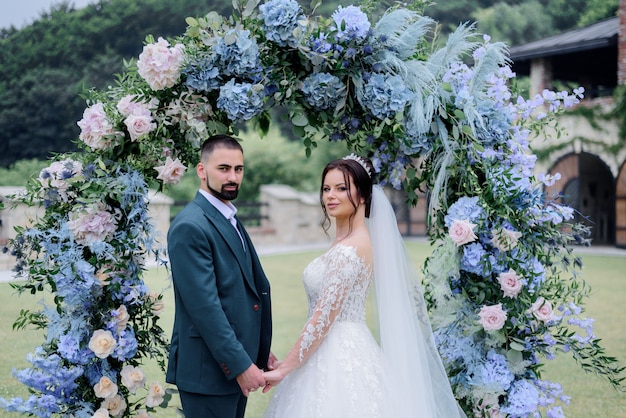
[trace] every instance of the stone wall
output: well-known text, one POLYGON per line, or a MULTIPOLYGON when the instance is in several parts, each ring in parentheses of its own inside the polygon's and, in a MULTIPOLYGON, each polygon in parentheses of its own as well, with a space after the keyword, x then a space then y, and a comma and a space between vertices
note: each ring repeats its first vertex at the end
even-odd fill
MULTIPOLYGON (((15 227, 28 227, 33 225, 35 219, 43 214, 43 208, 38 206, 30 206, 22 204, 15 205, 11 200, 10 197, 19 193, 23 193, 25 189, 17 187, 0 187, 0 199, 4 204, 5 208, 0 213, 0 246, 5 246, 9 239, 16 237, 15 227)), ((170 207, 173 203, 172 199, 162 194, 154 191, 150 191, 149 196, 149 213, 154 222, 156 233, 155 237, 161 246, 165 244, 165 238, 169 227, 170 211, 170 207)), ((14 257, 9 254, 0 253, 0 270, 11 270, 15 261, 14 257)))

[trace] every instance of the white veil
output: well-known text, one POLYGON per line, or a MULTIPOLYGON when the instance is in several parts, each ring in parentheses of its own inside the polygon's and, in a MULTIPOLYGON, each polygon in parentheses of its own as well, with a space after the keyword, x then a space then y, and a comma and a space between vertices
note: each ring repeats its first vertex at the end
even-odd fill
POLYGON ((376 303, 378 311, 380 342, 383 353, 385 368, 393 386, 392 390, 394 413, 394 417, 405 417, 442 418, 465 417, 454 397, 442 362, 436 348, 417 271, 410 259, 399 231, 393 209, 382 188, 376 184, 373 189, 371 209, 369 220, 369 229, 373 247, 376 303))

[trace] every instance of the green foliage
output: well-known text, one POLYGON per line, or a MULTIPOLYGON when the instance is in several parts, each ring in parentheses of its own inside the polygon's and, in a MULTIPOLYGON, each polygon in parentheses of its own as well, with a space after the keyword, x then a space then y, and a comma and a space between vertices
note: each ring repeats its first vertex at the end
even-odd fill
POLYGON ((42 168, 48 166, 47 162, 34 159, 28 160, 21 160, 14 163, 7 168, 0 167, 0 186, 25 186, 28 179, 38 176, 42 168))

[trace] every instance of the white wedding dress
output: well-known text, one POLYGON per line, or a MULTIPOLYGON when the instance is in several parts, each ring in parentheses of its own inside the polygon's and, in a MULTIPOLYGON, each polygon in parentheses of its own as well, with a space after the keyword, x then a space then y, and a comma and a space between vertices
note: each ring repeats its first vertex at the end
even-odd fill
POLYGON ((384 381, 381 350, 366 324, 366 299, 373 275, 372 270, 357 256, 355 247, 338 244, 310 263, 303 272, 303 281, 309 303, 309 318, 316 309, 322 313, 315 325, 303 330, 303 337, 300 349, 301 366, 286 377, 276 388, 264 417, 286 418, 341 417, 357 417, 361 418, 392 417, 382 412, 387 408, 384 403, 390 398, 383 393, 389 387, 384 381), (312 341, 318 338, 325 338, 312 354, 308 350, 312 341))
POLYGON ((303 272, 303 280, 309 303, 309 319, 301 334, 299 352, 300 367, 287 375, 275 389, 263 418, 465 418, 455 399, 434 341, 419 279, 398 230, 394 212, 381 187, 374 186, 370 218, 368 224, 374 257, 373 270, 359 257, 354 247, 338 244, 310 263, 303 272), (366 323, 366 300, 371 283, 375 283, 375 304, 380 336, 380 346, 375 340, 366 323))

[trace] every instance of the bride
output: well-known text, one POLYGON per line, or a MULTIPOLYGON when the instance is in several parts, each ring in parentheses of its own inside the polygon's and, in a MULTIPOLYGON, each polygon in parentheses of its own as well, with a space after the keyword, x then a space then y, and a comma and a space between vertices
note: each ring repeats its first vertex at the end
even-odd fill
POLYGON ((374 171, 370 161, 352 154, 328 164, 323 171, 320 199, 324 213, 324 228, 328 231, 331 217, 335 218, 335 238, 327 252, 310 263, 303 272, 303 281, 309 303, 309 317, 298 339, 284 360, 273 370, 264 373, 266 384, 264 393, 278 385, 265 413, 264 418, 319 418, 342 417, 424 418, 431 417, 448 418, 464 416, 454 397, 434 343, 419 282, 398 230, 394 213, 382 189, 372 183, 374 171), (366 299, 371 282, 374 281, 380 331, 379 346, 366 325, 366 299))

